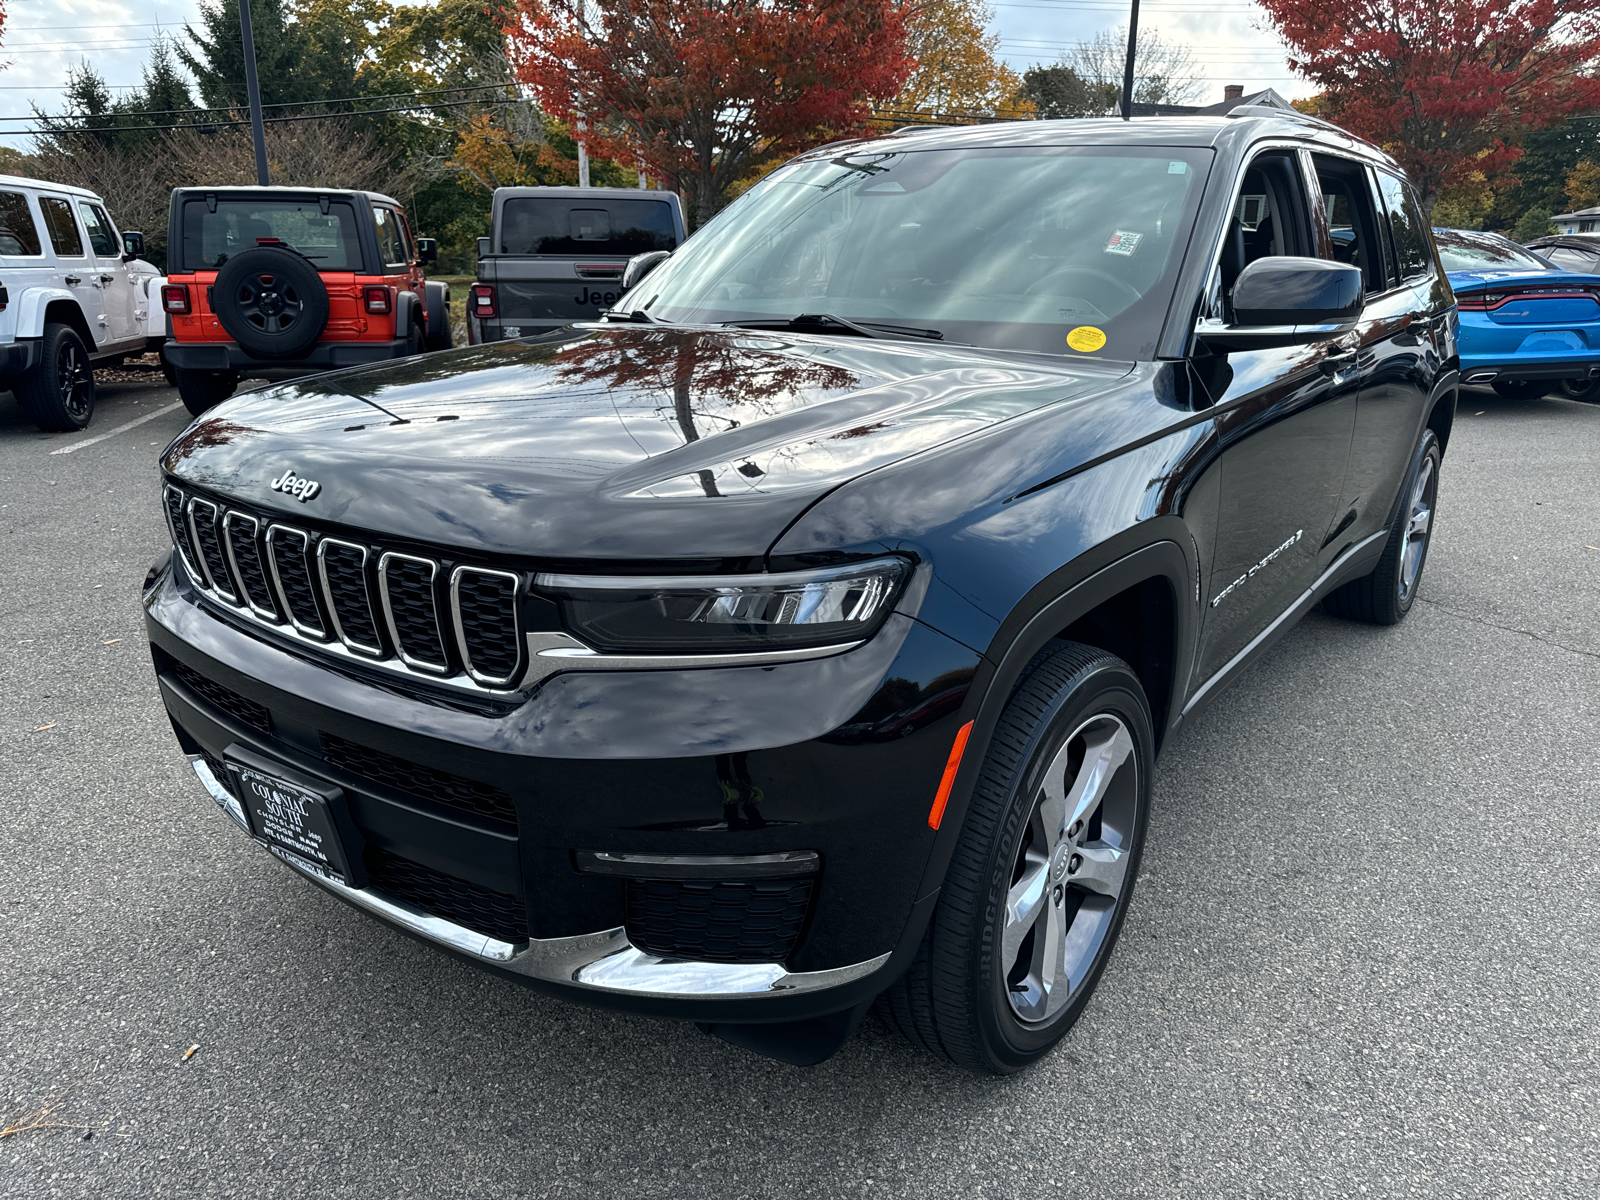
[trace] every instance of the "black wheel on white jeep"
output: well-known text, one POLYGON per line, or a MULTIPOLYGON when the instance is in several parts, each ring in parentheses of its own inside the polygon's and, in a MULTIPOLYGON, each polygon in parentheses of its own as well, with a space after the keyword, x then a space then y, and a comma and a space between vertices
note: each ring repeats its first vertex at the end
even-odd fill
POLYGON ((232 395, 237 388, 240 378, 237 372, 227 371, 213 371, 176 368, 173 373, 180 396, 185 406, 191 414, 198 416, 232 395))
POLYGON ((41 360, 38 366, 17 379, 14 392, 30 417, 42 431, 71 432, 85 428, 91 420, 96 396, 93 375, 86 346, 77 332, 64 323, 46 323, 41 344, 41 360))

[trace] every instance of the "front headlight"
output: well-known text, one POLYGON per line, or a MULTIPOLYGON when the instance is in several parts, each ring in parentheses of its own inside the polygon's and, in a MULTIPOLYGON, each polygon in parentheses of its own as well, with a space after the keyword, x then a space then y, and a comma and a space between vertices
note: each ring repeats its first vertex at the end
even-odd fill
POLYGON ((567 630, 601 652, 696 654, 812 647, 857 642, 872 636, 888 616, 911 567, 901 558, 883 558, 848 565, 788 573, 732 576, 658 577, 536 575, 535 586, 558 600, 567 630))

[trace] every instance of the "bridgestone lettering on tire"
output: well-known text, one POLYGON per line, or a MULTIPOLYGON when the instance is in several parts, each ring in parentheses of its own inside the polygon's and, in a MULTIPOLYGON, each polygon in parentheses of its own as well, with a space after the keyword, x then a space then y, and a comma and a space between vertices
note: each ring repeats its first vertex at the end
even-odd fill
POLYGON ((1149 707, 1139 680, 1127 663, 1094 647, 1056 640, 1036 655, 1001 715, 981 769, 932 922, 907 975, 879 998, 878 1014, 912 1042, 970 1069, 1002 1074, 1017 1071, 1043 1056, 1067 1033, 1088 1002, 1119 934, 1138 868, 1148 816, 1154 745, 1149 707))

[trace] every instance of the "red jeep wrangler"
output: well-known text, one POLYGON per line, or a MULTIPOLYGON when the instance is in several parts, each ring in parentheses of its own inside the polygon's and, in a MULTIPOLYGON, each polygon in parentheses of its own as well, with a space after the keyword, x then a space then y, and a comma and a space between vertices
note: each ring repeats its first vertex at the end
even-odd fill
POLYGON ((432 239, 413 239, 400 203, 382 194, 348 190, 260 186, 178 188, 173 191, 169 217, 169 275, 161 293, 170 331, 164 354, 186 407, 197 415, 231 395, 242 376, 279 378, 403 357, 452 346, 447 284, 424 280, 423 267, 438 257, 432 239))

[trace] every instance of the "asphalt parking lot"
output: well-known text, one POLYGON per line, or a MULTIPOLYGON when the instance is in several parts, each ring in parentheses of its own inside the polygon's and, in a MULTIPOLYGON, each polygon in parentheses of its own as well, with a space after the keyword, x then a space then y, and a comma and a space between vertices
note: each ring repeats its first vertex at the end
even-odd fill
POLYGON ((1051 1059, 1006 1081, 967 1076, 919 1054, 870 1019, 837 1057, 809 1071, 771 1063, 679 1025, 576 1008, 473 971, 376 924, 302 882, 244 840, 203 794, 172 738, 151 677, 136 588, 164 543, 154 456, 188 419, 171 390, 112 384, 87 434, 41 435, 0 395, 0 1126, 42 1125, 0 1138, 0 1195, 8 1197, 1050 1197, 1597 1196, 1600 1177, 1600 406, 1466 394, 1442 475, 1439 521, 1418 608, 1402 627, 1378 631, 1313 614, 1166 750, 1149 842, 1127 933, 1087 1015, 1051 1059))

